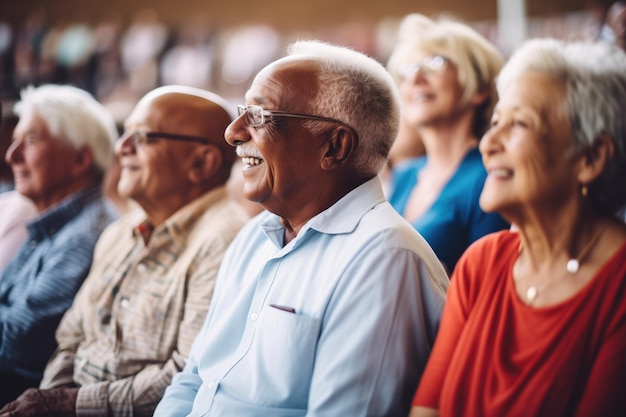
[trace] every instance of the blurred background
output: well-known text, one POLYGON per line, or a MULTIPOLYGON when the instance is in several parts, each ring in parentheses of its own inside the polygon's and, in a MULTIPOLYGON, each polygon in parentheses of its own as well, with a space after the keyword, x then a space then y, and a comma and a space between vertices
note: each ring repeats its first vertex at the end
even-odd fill
MULTIPOLYGON (((84 0, 0 0, 0 97, 3 113, 0 141, 0 153, 4 155, 15 120, 12 116, 13 104, 24 86, 51 83, 71 84, 87 90, 108 107, 121 124, 139 97, 155 87, 164 84, 184 84, 210 89, 236 103, 241 102, 254 74, 265 65, 285 53, 285 46, 297 38, 314 38, 353 47, 385 63, 395 42, 398 25, 404 15, 415 12, 434 17, 445 15, 470 24, 494 43, 506 56, 526 38, 547 36, 564 39, 597 39, 607 10, 612 1, 604 0, 328 0, 126 0, 89 1, 84 0)), ((4 165, 0 176, 9 175, 4 165)))

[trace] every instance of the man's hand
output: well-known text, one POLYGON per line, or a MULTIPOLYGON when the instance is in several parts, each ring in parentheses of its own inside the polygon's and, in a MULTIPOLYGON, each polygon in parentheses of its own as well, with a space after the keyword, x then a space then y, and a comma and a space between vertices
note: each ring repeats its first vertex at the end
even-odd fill
POLYGON ((0 410, 0 417, 76 417, 75 408, 78 388, 56 388, 45 390, 41 390, 32 388, 27 390, 19 397, 14 401, 8 404, 0 410))

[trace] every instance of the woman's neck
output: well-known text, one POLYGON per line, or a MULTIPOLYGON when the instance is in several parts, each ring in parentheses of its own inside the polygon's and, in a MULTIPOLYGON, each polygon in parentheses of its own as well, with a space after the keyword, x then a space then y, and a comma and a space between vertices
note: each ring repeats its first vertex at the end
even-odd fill
POLYGON ((458 118, 455 122, 442 123, 418 128, 419 134, 423 141, 428 159, 428 166, 444 168, 456 167, 465 156, 470 149, 478 146, 479 139, 473 136, 471 128, 473 122, 468 113, 465 117, 458 118))

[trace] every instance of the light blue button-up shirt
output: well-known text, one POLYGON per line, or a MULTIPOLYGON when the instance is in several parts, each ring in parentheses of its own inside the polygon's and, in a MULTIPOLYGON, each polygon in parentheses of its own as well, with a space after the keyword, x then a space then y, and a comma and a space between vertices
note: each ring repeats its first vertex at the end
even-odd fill
POLYGON ((351 416, 405 416, 434 341, 447 286, 447 276, 431 249, 411 225, 401 218, 385 200, 379 178, 374 178, 351 192, 331 207, 309 220, 292 241, 283 246, 284 230, 277 215, 265 212, 249 222, 229 248, 219 272, 215 294, 203 328, 194 342, 185 369, 176 375, 155 412, 155 416, 351 416))

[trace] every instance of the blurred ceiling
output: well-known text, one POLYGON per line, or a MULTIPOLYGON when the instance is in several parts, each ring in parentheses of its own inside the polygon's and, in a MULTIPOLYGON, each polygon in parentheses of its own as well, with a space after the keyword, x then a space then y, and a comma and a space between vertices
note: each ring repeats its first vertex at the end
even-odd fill
MULTIPOLYGON (((44 9, 49 20, 54 22, 77 21, 94 22, 115 14, 125 20, 130 20, 134 13, 143 8, 154 8, 162 21, 168 24, 177 24, 192 17, 201 19, 218 27, 243 24, 268 24, 283 30, 320 28, 347 22, 375 23, 385 18, 398 18, 408 13, 416 12, 432 16, 447 13, 469 22, 497 19, 497 0, 314 0, 308 1, 296 0, 102 0, 98 2, 86 0, 0 0, 0 20, 6 20, 13 23, 22 22, 29 13, 39 7, 44 9)), ((613 0, 526 0, 526 9, 528 17, 541 16, 586 10, 604 11, 613 0)))

